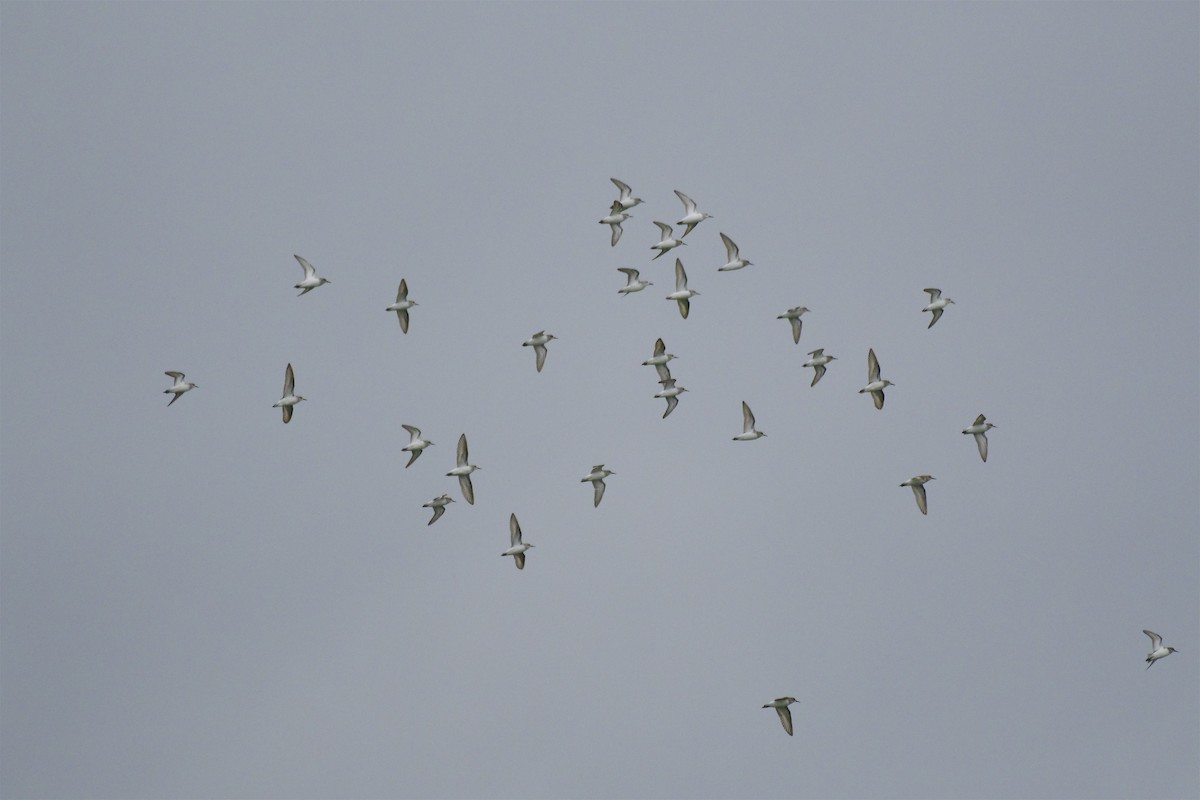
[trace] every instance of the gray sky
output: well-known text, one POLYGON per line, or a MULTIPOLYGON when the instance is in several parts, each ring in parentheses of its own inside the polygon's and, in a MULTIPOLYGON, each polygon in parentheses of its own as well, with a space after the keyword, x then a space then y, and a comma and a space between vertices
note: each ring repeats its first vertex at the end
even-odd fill
POLYGON ((0 789, 5 797, 1195 797, 1200 791, 1199 233, 1200 7, 1195 3, 785 4, 7 4, 0 7, 1 292, 0 789), (650 261, 656 221, 681 217, 678 188, 711 213, 680 252, 699 295, 686 322, 669 302, 672 256, 650 261), (662 335, 688 394, 668 420, 646 357, 662 335), (609 176, 625 179, 643 199, 615 249, 598 221, 615 195, 609 176), (469 435, 478 504, 466 505, 448 471, 459 433, 469 435), (881 413, 862 395, 869 346, 895 384, 881 413), (522 573, 501 557, 512 511, 535 547, 522 573), (289 360, 306 401, 286 427, 273 408, 289 360), (403 276, 418 302, 407 337, 385 309, 403 276), (996 424, 987 465, 961 430, 982 412, 996 424), (402 423, 417 424, 436 444, 406 471, 402 423), (617 472, 599 509, 579 478, 600 461, 617 472), (957 303, 928 331, 923 287, 939 286, 957 303), (541 328, 559 336, 540 375, 523 340, 541 328), (755 266, 724 274, 719 230, 731 235, 755 266), (298 299, 298 252, 333 283, 298 299), (200 386, 167 410, 166 369, 182 370, 200 386), (815 346, 839 357, 817 388, 801 364, 815 346), (1181 651, 1145 672, 1148 627, 1181 651), (810 306, 799 348, 776 316, 794 304, 810 306), (794 739, 762 703, 796 695, 794 739), (733 443, 745 399, 768 437, 733 443), (621 298, 619 266, 638 267, 655 286, 621 298), (933 473, 926 518, 900 481, 933 473), (459 499, 433 528, 420 504, 445 491, 459 499))

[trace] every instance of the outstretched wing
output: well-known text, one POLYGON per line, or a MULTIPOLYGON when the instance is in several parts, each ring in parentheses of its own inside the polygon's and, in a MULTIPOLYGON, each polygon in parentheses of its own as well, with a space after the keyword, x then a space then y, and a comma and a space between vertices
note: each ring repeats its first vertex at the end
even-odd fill
POLYGON ((315 268, 304 258, 298 255, 294 255, 295 259, 298 261, 304 272, 304 279, 307 280, 315 275, 315 268))

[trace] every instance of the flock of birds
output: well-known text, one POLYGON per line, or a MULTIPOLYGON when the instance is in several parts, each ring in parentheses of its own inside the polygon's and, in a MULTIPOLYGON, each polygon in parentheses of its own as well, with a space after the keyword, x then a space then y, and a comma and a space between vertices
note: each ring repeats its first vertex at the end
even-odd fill
MULTIPOLYGON (((685 213, 675 224, 684 228, 677 238, 672 225, 654 220, 662 236, 650 249, 658 252, 651 260, 686 244, 685 237, 712 215, 701 211, 689 196, 675 189, 685 213)), ((666 400, 664 419, 678 406, 680 395, 687 390, 672 377, 669 364, 677 356, 667 352, 662 337, 656 340, 652 356, 641 364, 655 367, 662 389, 653 396, 666 400)), ((642 202, 622 180, 610 179, 620 193, 600 223, 611 226, 610 246, 616 246, 623 234, 622 224, 633 216, 628 212, 642 202)), ((445 475, 458 478, 461 494, 468 504, 475 504, 471 474, 480 467, 470 463, 466 434, 462 433, 456 445, 456 466, 445 475)), ((867 354, 867 384, 857 391, 871 396, 876 409, 883 410, 886 388, 895 384, 881 377, 880 364, 872 347, 867 354)), ((677 258, 674 266, 675 290, 664 298, 676 302, 681 318, 688 319, 691 300, 700 293, 688 288, 688 277, 681 259, 677 258)), ((535 546, 525 541, 515 513, 509 518, 510 546, 500 556, 512 557, 517 570, 524 569, 527 551, 535 546)), ((296 404, 306 399, 295 393, 295 374, 291 363, 286 366, 282 397, 272 406, 281 409, 284 424, 291 421, 296 404)), ((973 436, 982 462, 988 461, 988 431, 997 427, 981 413, 961 434, 973 436)), ((396 313, 402 333, 409 332, 409 311, 418 304, 409 298, 406 280, 401 279, 395 301, 385 309, 396 313)), ((924 289, 930 300, 921 311, 932 314, 927 328, 932 328, 954 301, 933 287, 924 289)), ((546 364, 549 342, 557 337, 541 329, 522 344, 534 350, 536 371, 540 373, 546 364)), ((720 237, 726 251, 726 263, 716 269, 721 272, 740 270, 754 263, 742 257, 736 243, 722 231, 720 237)), ((606 490, 605 478, 617 474, 598 463, 579 481, 592 483, 594 507, 599 505, 606 490)), ((294 255, 303 271, 303 278, 296 286, 301 296, 328 283, 305 258, 294 255)), ((424 438, 419 427, 403 424, 411 439, 401 450, 411 454, 405 468, 411 467, 432 442, 424 438)), ((812 357, 801 366, 815 370, 810 387, 815 387, 836 357, 818 347, 807 354, 812 357)), ((920 512, 928 515, 926 484, 935 477, 921 473, 902 482, 899 486, 911 488, 920 512)), ((775 709, 786 733, 793 736, 793 721, 789 705, 800 702, 793 696, 781 696, 761 707, 775 709)), ((742 432, 732 438, 736 441, 751 441, 764 437, 747 402, 742 401, 742 432)), ((174 382, 163 392, 172 395, 168 407, 186 393, 199 387, 178 370, 165 372, 174 382)), ((654 283, 641 279, 639 270, 623 266, 617 270, 626 276, 626 284, 617 292, 625 296, 642 291, 654 283)), ((799 344, 806 307, 796 305, 777 317, 789 322, 794 343, 799 344)), ((1177 650, 1163 645, 1161 636, 1149 630, 1142 631, 1151 639, 1151 651, 1146 657, 1147 668, 1177 650)), ((421 506, 433 510, 427 525, 436 523, 455 499, 444 493, 421 506)))

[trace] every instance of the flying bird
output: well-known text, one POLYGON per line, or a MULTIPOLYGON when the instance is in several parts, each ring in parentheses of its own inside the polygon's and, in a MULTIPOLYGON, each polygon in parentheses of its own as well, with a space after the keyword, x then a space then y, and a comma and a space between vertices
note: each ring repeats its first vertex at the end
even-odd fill
POLYGON ((599 221, 600 224, 608 224, 611 229, 611 246, 615 246, 618 242, 623 232, 622 223, 627 219, 632 218, 632 215, 622 210, 619 201, 614 201, 610 213, 599 221))
POLYGON ((717 269, 720 271, 730 271, 739 270, 747 266, 752 265, 753 262, 740 257, 737 245, 725 234, 722 232, 719 234, 725 246, 727 254, 727 263, 717 269))
POLYGON ((888 379, 880 380, 880 367, 872 347, 868 354, 868 377, 869 383, 858 392, 861 393, 871 393, 876 409, 882 409, 884 404, 884 388, 893 385, 888 379))
POLYGON ((549 341, 558 338, 552 334, 547 334, 544 330, 536 333, 529 339, 524 342, 522 346, 533 347, 536 355, 536 368, 539 373, 542 371, 546 358, 548 352, 546 346, 549 341))
POLYGON ((658 338, 655 344, 653 356, 649 359, 643 362, 642 365, 650 365, 655 367, 661 382, 670 378, 670 372, 667 366, 668 362, 676 358, 675 354, 666 353, 665 344, 662 338, 658 338))
POLYGON ((450 503, 455 501, 447 494, 443 494, 422 505, 422 507, 431 508, 433 511, 433 515, 426 525, 431 525, 439 519, 445 512, 446 506, 450 503))
POLYGON ((617 292, 628 297, 628 294, 641 291, 648 286, 653 284, 649 281, 639 279, 640 271, 632 268, 624 267, 617 270, 623 273, 627 276, 627 284, 617 292))
POLYGON ((819 348, 809 352, 811 359, 802 365, 804 367, 813 367, 815 373, 810 386, 815 386, 818 381, 822 378, 826 371, 826 365, 837 357, 835 357, 823 354, 823 348, 819 348))
POLYGON ((510 515, 510 548, 500 555, 505 556, 513 556, 516 567, 520 570, 524 568, 525 562, 525 553, 529 549, 535 546, 530 543, 523 543, 521 530, 517 519, 514 513, 510 515))
POLYGON ((926 490, 924 484, 931 480, 935 479, 932 475, 922 474, 911 478, 900 484, 901 487, 906 486, 910 486, 914 494, 917 505, 922 514, 927 514, 927 501, 926 490))
POLYGON ((469 464, 468 447, 465 433, 462 433, 457 443, 456 458, 457 466, 445 475, 450 476, 455 476, 459 478, 460 487, 464 497, 469 504, 474 504, 474 495, 472 482, 470 477, 471 473, 479 468, 475 465, 469 464))
POLYGON ((972 424, 966 428, 962 430, 962 434, 972 434, 975 439, 979 453, 983 462, 987 462, 988 452, 988 440, 986 434, 988 430, 998 427, 990 423, 986 422, 985 415, 981 413, 972 424))
POLYGON ((688 289, 687 284, 688 279, 681 260, 677 258, 675 268, 675 281, 676 291, 668 295, 665 299, 677 301, 681 318, 687 319, 690 311, 690 298, 699 294, 699 292, 688 289))
POLYGON ((689 197, 678 190, 674 190, 674 192, 683 204, 685 215, 675 224, 687 226, 686 227, 680 238, 685 237, 698 224, 705 219, 711 218, 710 214, 698 211, 696 203, 689 197))
POLYGON ((930 302, 922 310, 922 312, 932 312, 932 317, 926 329, 932 328, 935 323, 939 320, 948 304, 955 303, 950 297, 941 298, 942 291, 937 288, 926 288, 922 290, 930 295, 930 302))
POLYGON ((289 363, 286 368, 285 373, 285 379, 283 387, 282 397, 273 407, 282 408, 282 420, 284 424, 289 423, 293 415, 294 406, 307 398, 296 395, 294 391, 295 378, 292 365, 289 363))
POLYGON ((621 210, 628 210, 643 202, 642 198, 633 197, 632 192, 629 186, 623 182, 615 178, 610 178, 610 180, 618 189, 620 193, 619 198, 615 201, 615 205, 621 210))
POLYGON ((653 396, 656 398, 665 398, 667 402, 667 407, 662 417, 665 419, 675 408, 678 404, 678 396, 688 389, 676 385, 676 379, 668 378, 660 381, 664 388, 653 396))
POLYGON ((1162 646, 1162 637, 1152 631, 1144 629, 1143 633, 1150 637, 1151 641, 1151 652, 1147 654, 1145 661, 1148 665, 1147 670, 1158 660, 1166 657, 1172 653, 1178 651, 1173 647, 1166 647, 1162 646))
POLYGON ((410 458, 405 467, 406 469, 412 465, 422 453, 425 448, 434 444, 433 441, 423 440, 420 429, 407 424, 402 424, 402 426, 410 435, 410 442, 401 450, 411 452, 410 458))
POLYGON ((659 250, 659 253, 651 260, 655 260, 668 251, 676 247, 686 244, 681 238, 677 239, 673 237, 673 230, 671 226, 663 222, 655 221, 654 224, 661 230, 661 240, 656 244, 651 246, 651 249, 659 250))
POLYGON ((599 464, 592 467, 590 473, 582 478, 580 482, 592 482, 594 490, 594 507, 598 507, 605 491, 606 485, 604 481, 607 476, 617 473, 604 468, 604 464, 599 464))
POLYGON ((331 283, 327 279, 317 276, 315 268, 305 259, 298 255, 294 255, 304 272, 304 279, 293 288, 302 289, 299 296, 302 296, 312 290, 326 283, 331 283))
POLYGON ((789 736, 793 736, 793 725, 791 712, 788 707, 790 704, 800 702, 791 696, 778 698, 762 706, 762 708, 774 708, 777 712, 782 725, 785 731, 789 736))
POLYGON ((777 319, 787 319, 790 323, 793 335, 794 343, 798 344, 801 335, 802 325, 801 316, 810 310, 806 307, 798 306, 787 310, 784 314, 777 316, 777 319))
POLYGON ((755 418, 750 408, 744 400, 742 403, 743 423, 743 433, 737 436, 733 437, 733 441, 748 441, 757 439, 766 435, 755 427, 755 418))
POLYGON ((397 313, 400 327, 403 333, 407 334, 409 327, 409 309, 417 305, 417 302, 408 299, 408 289, 405 278, 400 281, 395 303, 386 308, 387 311, 393 311, 397 313))
POLYGON ((195 383, 184 381, 185 374, 177 371, 166 371, 164 374, 172 378, 173 382, 172 386, 162 392, 174 395, 168 404, 168 407, 181 397, 184 393, 198 387, 195 383))

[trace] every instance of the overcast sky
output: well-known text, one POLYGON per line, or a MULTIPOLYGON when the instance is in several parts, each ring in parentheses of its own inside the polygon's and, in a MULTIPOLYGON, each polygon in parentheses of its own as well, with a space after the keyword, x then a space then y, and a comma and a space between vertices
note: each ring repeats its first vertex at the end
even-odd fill
POLYGON ((10 798, 769 797, 1194 797, 1200 794, 1200 232, 1200 4, 1181 3, 431 4, 4 3, 0 10, 0 234, 2 249, 0 404, 0 792, 10 798), (673 254, 651 262, 656 221, 682 217, 677 188, 711 214, 673 254), (647 357, 661 335, 686 394, 668 419, 647 357), (599 220, 615 196, 614 175, 643 197, 616 248, 599 220), (470 439, 477 503, 467 506, 448 472, 460 432, 470 439), (686 321, 667 299, 678 253, 699 293, 686 321), (893 383, 881 412, 862 394, 869 347, 893 383), (501 557, 514 511, 534 547, 523 572, 501 557), (286 427, 274 408, 289 361, 304 401, 286 427), (386 309, 403 277, 417 303, 407 336, 386 309), (996 424, 986 465, 962 430, 981 412, 996 424), (333 283, 297 299, 298 252, 333 283), (582 476, 601 461, 616 472, 598 509, 582 476), (541 328, 557 335, 542 374, 522 341, 541 328), (200 386, 167 409, 165 370, 180 370, 200 386), (956 301, 932 330, 922 309, 932 285, 956 301), (436 442, 407 470, 403 422, 436 442), (802 363, 816 346, 837 357, 815 389, 802 363), (1180 651, 1145 671, 1149 627, 1180 651), (794 738, 762 703, 796 695, 794 738), (724 274, 723 230, 755 265, 724 274), (745 399, 767 438, 736 443, 745 399), (621 266, 640 268, 653 287, 623 298, 621 266), (900 481, 929 472, 927 517, 900 481), (457 500, 433 528, 421 504, 446 491, 457 500), (778 313, 809 306, 799 347, 778 313))

